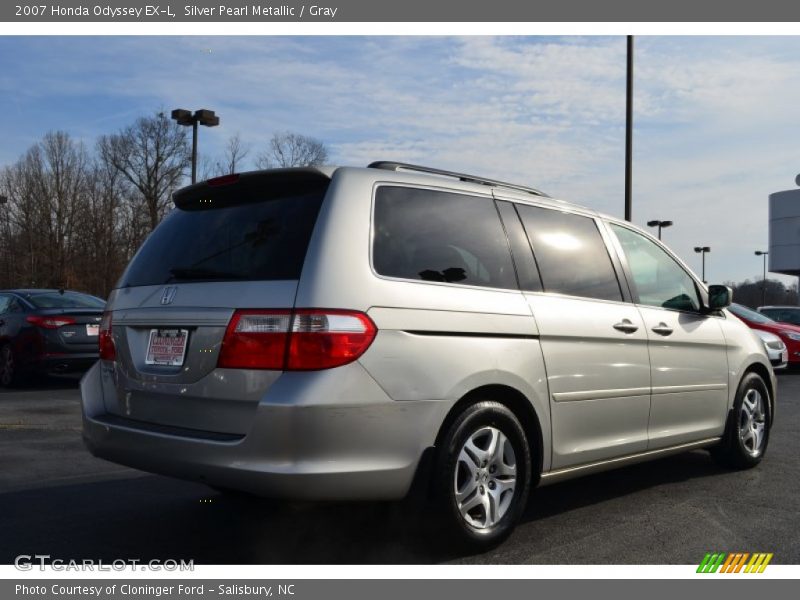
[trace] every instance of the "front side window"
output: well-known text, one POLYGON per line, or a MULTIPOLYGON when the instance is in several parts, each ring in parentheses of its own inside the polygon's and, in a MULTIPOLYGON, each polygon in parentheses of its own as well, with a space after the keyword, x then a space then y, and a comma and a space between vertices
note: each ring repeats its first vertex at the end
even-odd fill
POLYGON ((617 277, 604 241, 593 219, 572 213, 525 205, 517 205, 518 211, 527 232, 541 276, 544 291, 596 299, 622 301, 622 296, 617 277))
POLYGON ((629 229, 612 223, 611 227, 623 248, 639 299, 639 304, 677 310, 696 311, 701 307, 694 280, 687 273, 667 252, 647 238, 629 229))
POLYGON ((380 186, 376 192, 374 222, 373 257, 374 268, 378 274, 394 277, 507 289, 517 289, 517 283, 507 239, 492 199, 462 194, 395 186, 380 186))

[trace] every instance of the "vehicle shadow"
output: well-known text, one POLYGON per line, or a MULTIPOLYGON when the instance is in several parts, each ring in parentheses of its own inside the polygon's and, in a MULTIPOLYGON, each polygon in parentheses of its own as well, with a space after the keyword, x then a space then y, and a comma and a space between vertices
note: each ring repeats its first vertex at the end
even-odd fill
MULTIPOLYGON (((379 503, 282 503, 245 496, 222 494, 204 486, 151 475, 141 477, 11 492, 0 495, 0 530, 5 540, 0 549, 0 563, 12 563, 16 554, 46 554, 62 560, 91 558, 109 561, 120 558, 193 560, 198 564, 383 564, 398 563, 425 564, 464 559, 471 556, 462 549, 444 546, 430 528, 429 509, 413 502, 379 503)), ((696 452, 542 488, 535 491, 521 527, 550 519, 569 519, 571 511, 674 482, 727 473, 714 465, 705 453, 696 452)), ((551 538, 539 542, 544 553, 547 545, 560 542, 551 538)), ((568 539, 570 534, 555 527, 556 534, 568 539)), ((491 552, 486 554, 486 562, 493 562, 491 552)))
POLYGON ((71 374, 53 375, 40 375, 33 377, 21 384, 10 387, 0 387, 0 395, 36 391, 78 389, 82 373, 69 373, 71 374))

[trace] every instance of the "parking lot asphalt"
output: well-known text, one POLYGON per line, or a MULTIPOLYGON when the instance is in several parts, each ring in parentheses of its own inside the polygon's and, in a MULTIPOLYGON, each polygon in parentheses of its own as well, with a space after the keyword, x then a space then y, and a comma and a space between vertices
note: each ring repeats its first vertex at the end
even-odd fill
POLYGON ((409 503, 278 503, 262 499, 224 495, 201 485, 138 472, 97 459, 87 452, 81 442, 78 379, 49 379, 23 389, 0 391, 0 563, 9 564, 20 554, 48 554, 54 559, 191 559, 200 564, 364 563, 587 564, 697 564, 708 551, 774 552, 773 563, 800 564, 800 374, 792 372, 779 375, 778 409, 766 457, 760 466, 750 471, 727 471, 713 463, 706 452, 697 451, 535 490, 523 521, 508 541, 489 553, 475 555, 436 546, 413 525, 422 509, 409 503))

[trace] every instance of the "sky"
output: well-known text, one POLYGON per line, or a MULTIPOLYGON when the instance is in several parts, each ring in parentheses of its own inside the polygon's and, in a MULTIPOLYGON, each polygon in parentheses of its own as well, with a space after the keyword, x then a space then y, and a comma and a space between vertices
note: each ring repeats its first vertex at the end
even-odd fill
MULTIPOLYGON (((411 162, 530 185, 558 197, 619 217, 624 214, 625 37, 612 37, 415 37, 298 36, 260 37, 5 37, 0 37, 0 166, 11 163, 50 130, 63 130, 92 148, 98 135, 113 133, 141 116, 175 108, 210 108, 222 118, 219 127, 200 130, 199 153, 207 162, 221 155, 226 141, 237 133, 251 149, 246 169, 265 148, 272 133, 287 130, 318 138, 328 145, 332 164, 363 166, 378 159, 411 162)), ((642 227, 650 219, 670 219, 675 226, 664 230, 664 241, 699 274, 701 258, 692 248, 707 245, 706 278, 710 283, 761 278, 762 261, 753 252, 768 248, 767 197, 772 192, 793 188, 800 166, 800 37, 717 37, 638 36, 635 45, 633 195, 633 221, 642 227)))

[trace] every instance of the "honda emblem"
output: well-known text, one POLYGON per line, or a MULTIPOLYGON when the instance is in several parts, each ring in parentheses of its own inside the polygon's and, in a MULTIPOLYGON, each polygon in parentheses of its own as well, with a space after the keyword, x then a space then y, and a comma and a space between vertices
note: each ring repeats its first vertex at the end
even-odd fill
POLYGON ((161 305, 167 305, 172 303, 174 299, 177 292, 177 287, 171 286, 165 287, 161 297, 161 305))

